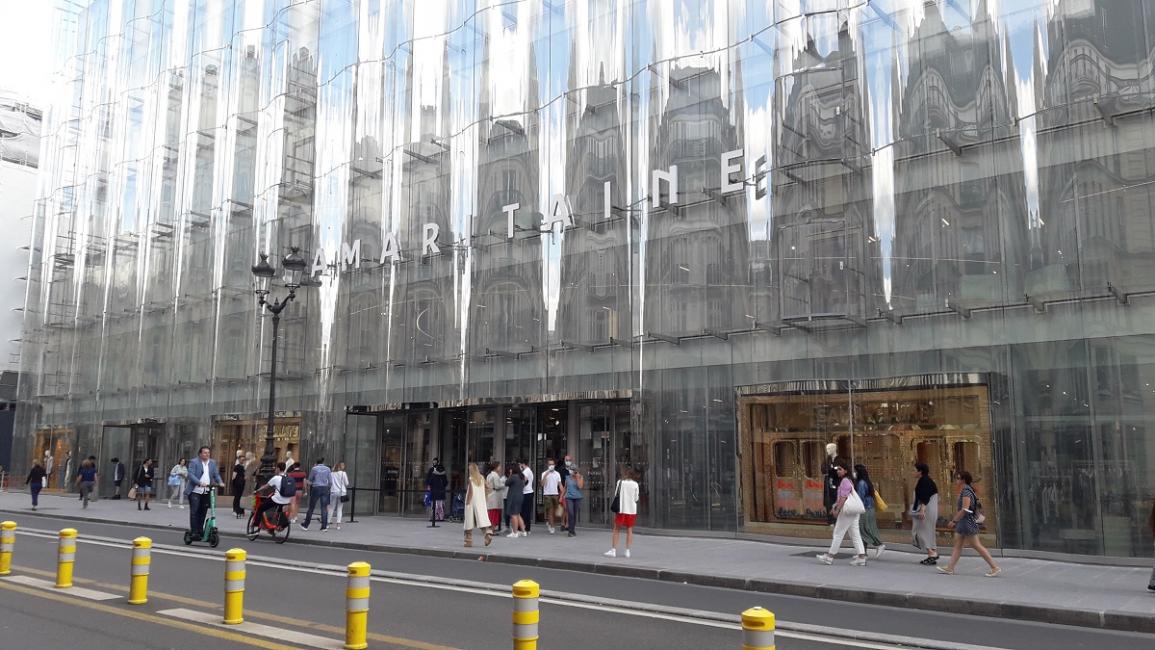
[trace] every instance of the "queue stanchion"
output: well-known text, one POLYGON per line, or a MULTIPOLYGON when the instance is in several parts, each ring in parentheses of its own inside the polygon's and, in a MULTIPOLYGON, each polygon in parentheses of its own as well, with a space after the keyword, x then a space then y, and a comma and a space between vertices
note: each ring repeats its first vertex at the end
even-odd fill
POLYGON ((13 521, 5 521, 0 524, 0 576, 6 576, 11 574, 12 555, 14 551, 15 535, 17 524, 13 521))
POLYGON ((55 587, 60 589, 71 588, 73 584, 73 575, 77 544, 78 530, 71 528, 66 528, 59 532, 57 573, 55 587))
POLYGON ((138 605, 147 604, 148 583, 150 572, 152 539, 145 537, 138 537, 133 540, 133 548, 131 562, 130 590, 128 604, 138 605))

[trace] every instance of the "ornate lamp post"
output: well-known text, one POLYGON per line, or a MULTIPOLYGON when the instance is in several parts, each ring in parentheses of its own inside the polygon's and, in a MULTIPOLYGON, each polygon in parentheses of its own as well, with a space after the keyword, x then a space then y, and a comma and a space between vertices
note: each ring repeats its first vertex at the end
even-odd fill
POLYGON ((280 315, 287 305, 295 299, 295 290, 302 286, 302 280, 307 264, 297 247, 292 247, 290 253, 281 260, 284 286, 288 289, 288 294, 279 299, 271 298, 264 282, 276 276, 275 268, 270 264, 266 253, 260 253, 260 261, 250 268, 258 283, 255 293, 258 298, 258 305, 272 314, 272 339, 267 426, 264 452, 261 458, 257 478, 258 485, 262 485, 270 479, 275 472, 276 458, 274 448, 274 427, 277 369, 277 356, 280 315))

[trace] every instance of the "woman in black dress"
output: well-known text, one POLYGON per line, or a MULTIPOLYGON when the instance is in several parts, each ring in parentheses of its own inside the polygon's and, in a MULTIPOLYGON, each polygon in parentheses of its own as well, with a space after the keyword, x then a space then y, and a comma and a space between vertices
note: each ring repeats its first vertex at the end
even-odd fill
POLYGON ((239 519, 244 517, 245 511, 241 504, 241 501, 245 486, 246 480, 246 468, 244 456, 238 456, 233 469, 233 476, 231 482, 231 486, 233 497, 233 510, 235 517, 239 519))

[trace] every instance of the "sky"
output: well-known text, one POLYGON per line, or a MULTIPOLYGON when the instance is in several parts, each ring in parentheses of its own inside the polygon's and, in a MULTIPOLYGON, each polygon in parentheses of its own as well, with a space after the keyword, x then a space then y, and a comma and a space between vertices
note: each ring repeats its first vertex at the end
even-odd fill
POLYGON ((50 0, 0 0, 0 90, 12 92, 34 105, 42 106, 49 100, 49 81, 51 74, 51 11, 54 3, 50 0))

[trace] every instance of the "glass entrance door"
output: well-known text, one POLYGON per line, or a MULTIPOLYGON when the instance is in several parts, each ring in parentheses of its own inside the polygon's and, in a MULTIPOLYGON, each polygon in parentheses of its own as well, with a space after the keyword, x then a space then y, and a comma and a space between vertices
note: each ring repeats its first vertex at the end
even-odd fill
POLYGON ((402 469, 405 463, 405 424, 403 415, 385 415, 378 418, 378 426, 380 461, 379 511, 388 514, 400 514, 402 505, 402 493, 400 488, 402 469))
POLYGON ((578 409, 577 424, 577 464, 585 479, 582 521, 597 525, 611 525, 613 515, 610 508, 617 482, 625 468, 632 468, 638 475, 642 494, 638 512, 644 516, 647 512, 646 472, 639 462, 646 457, 639 440, 633 436, 630 418, 630 406, 628 400, 578 404, 573 407, 578 409))

